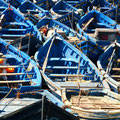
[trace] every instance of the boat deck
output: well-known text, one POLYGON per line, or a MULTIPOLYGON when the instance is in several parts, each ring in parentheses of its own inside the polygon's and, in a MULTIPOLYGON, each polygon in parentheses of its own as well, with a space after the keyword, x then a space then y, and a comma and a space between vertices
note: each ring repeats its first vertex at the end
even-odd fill
POLYGON ((22 99, 16 98, 5 98, 4 100, 0 101, 0 117, 1 117, 8 114, 12 112, 14 112, 20 109, 32 104, 39 101, 39 99, 30 98, 32 99, 28 98, 24 98, 22 99))
POLYGON ((71 100, 71 102, 74 106, 79 107, 83 109, 90 110, 90 109, 97 110, 103 109, 104 110, 120 110, 120 101, 113 99, 107 96, 102 97, 104 96, 75 96, 73 97, 72 95, 71 100))

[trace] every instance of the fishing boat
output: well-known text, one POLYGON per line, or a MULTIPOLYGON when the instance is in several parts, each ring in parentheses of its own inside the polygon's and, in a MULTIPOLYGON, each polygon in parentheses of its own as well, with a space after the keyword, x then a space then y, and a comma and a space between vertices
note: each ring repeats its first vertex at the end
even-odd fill
POLYGON ((72 11, 76 11, 76 13, 78 9, 70 5, 66 2, 61 0, 59 0, 50 10, 50 11, 54 17, 55 16, 57 18, 69 13, 72 11))
POLYGON ((16 98, 16 96, 12 97, 9 95, 10 96, 1 101, 0 106, 1 104, 0 111, 0 119, 3 120, 16 120, 16 119, 19 115, 19 119, 25 120, 26 119, 31 119, 29 120, 38 119, 42 119, 40 120, 49 119, 57 119, 68 120, 66 119, 73 120, 78 120, 76 116, 71 114, 70 111, 72 111, 68 108, 67 108, 64 110, 61 108, 60 107, 64 106, 64 103, 57 98, 48 91, 46 90, 42 90, 38 92, 30 92, 22 94, 19 95, 19 98, 16 98), (27 114, 24 114, 25 113, 27 114))
POLYGON ((97 119, 105 119, 116 118, 120 118, 120 110, 119 105, 120 101, 120 97, 117 93, 111 92, 105 78, 104 81, 101 74, 93 63, 85 55, 63 39, 63 38, 56 33, 48 40, 44 44, 35 55, 35 59, 37 60, 39 64, 42 68, 41 72, 44 79, 52 91, 59 99, 63 101, 65 105, 71 109, 74 112, 78 113, 79 116, 84 118, 97 119))
POLYGON ((87 14, 82 17, 81 18, 78 22, 77 25, 79 33, 88 39, 90 39, 94 41, 99 45, 102 47, 103 47, 110 44, 110 43, 115 41, 115 40, 119 41, 119 36, 120 38, 119 34, 120 26, 114 21, 110 18, 103 14, 95 10, 90 11, 88 14, 87 14))
POLYGON ((108 79, 107 80, 110 85, 112 90, 114 90, 114 91, 119 93, 120 91, 120 81, 119 83, 120 76, 119 69, 120 71, 119 58, 120 58, 119 53, 120 44, 116 42, 112 44, 103 52, 103 53, 99 58, 97 62, 98 67, 103 75, 105 76, 103 77, 108 79))
POLYGON ((42 8, 38 6, 30 1, 29 2, 28 0, 24 2, 19 6, 18 11, 19 9, 22 14, 23 12, 23 16, 24 15, 26 19, 28 19, 34 23, 34 24, 38 24, 37 23, 43 16, 47 16, 48 15, 49 17, 49 12, 46 10, 45 10, 42 8))
POLYGON ((41 35, 36 26, 33 25, 30 21, 25 19, 17 10, 10 6, 9 7, 9 8, 4 11, 0 16, 0 37, 5 40, 5 41, 10 43, 14 41, 17 41, 17 43, 19 38, 19 49, 23 50, 23 47, 27 49, 27 53, 31 53, 31 50, 28 48, 32 45, 30 43, 34 43, 33 44, 32 44, 33 49, 37 49, 37 45, 39 47, 40 42, 41 44, 42 39, 41 35), (32 36, 36 38, 38 42, 38 44, 37 44, 33 42, 32 41, 32 36), (29 38, 25 41, 23 41, 24 36, 25 38, 29 38), (22 43, 22 47, 21 45, 22 43), (28 36, 30 37, 27 37, 28 36))
POLYGON ((46 10, 50 10, 55 4, 52 0, 33 0, 33 4, 34 3, 38 6, 46 10))
POLYGON ((55 31, 64 37, 64 39, 68 41, 68 42, 72 44, 78 49, 88 56, 93 62, 96 62, 97 59, 101 53, 102 53, 103 49, 99 47, 96 43, 96 42, 91 39, 88 39, 88 38, 81 35, 69 27, 63 24, 56 20, 48 18, 49 17, 45 17, 39 21, 37 25, 37 26, 40 31, 42 35, 43 33, 44 39, 46 39, 47 40, 55 31), (47 29, 45 34, 44 35, 42 29, 44 29, 45 28, 47 29))
POLYGON ((77 30, 76 25, 79 20, 81 17, 79 17, 83 15, 82 11, 80 16, 80 13, 79 15, 74 12, 71 12, 63 16, 56 19, 58 21, 66 25, 74 30, 77 30))
POLYGON ((99 0, 101 1, 95 0, 94 0, 90 3, 92 3, 93 7, 96 7, 96 9, 103 13, 107 11, 111 11, 110 10, 115 8, 116 7, 107 1, 105 0, 99 0))
POLYGON ((0 90, 10 91, 19 92, 24 92, 29 91, 36 90, 40 89, 42 80, 41 77, 41 75, 37 66, 36 65, 35 61, 32 60, 28 55, 23 52, 22 52, 11 45, 10 45, 1 39, 0 40, 0 73, 0 79, 1 77, 0 84, 0 90))

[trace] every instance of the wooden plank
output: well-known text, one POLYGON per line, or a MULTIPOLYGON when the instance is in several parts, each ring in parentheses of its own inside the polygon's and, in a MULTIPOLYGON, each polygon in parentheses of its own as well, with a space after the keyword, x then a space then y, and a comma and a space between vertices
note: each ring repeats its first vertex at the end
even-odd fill
POLYGON ((24 66, 14 65, 2 65, 4 66, 0 66, 0 68, 15 68, 22 67, 24 66))
POLYGON ((111 77, 116 78, 120 78, 120 75, 111 75, 111 77))
POLYGON ((20 75, 28 75, 26 74, 30 75, 35 73, 0 73, 0 76, 7 76, 20 75))
POLYGON ((120 62, 120 59, 118 59, 117 62, 120 62))
POLYGON ((70 81, 66 82, 54 82, 54 83, 59 85, 60 87, 70 89, 78 89, 80 86, 80 90, 82 88, 89 88, 87 89, 91 88, 100 89, 103 87, 98 87, 96 86, 100 83, 96 82, 79 82, 80 81, 73 82, 70 81), (79 83, 80 85, 77 84, 79 83))
POLYGON ((82 30, 86 30, 85 29, 94 19, 95 18, 91 18, 85 25, 82 29, 82 30))
POLYGON ((43 65, 42 70, 43 68, 43 71, 44 73, 47 65, 48 59, 48 58, 52 45, 54 41, 55 38, 56 37, 52 38, 50 45, 48 49, 48 51, 44 62, 43 65))
POLYGON ((120 68, 112 68, 112 70, 116 71, 120 71, 120 68))
POLYGON ((48 76, 57 77, 91 77, 93 76, 88 76, 76 74, 51 74, 48 76))
POLYGON ((8 81, 0 81, 0 84, 9 83, 21 83, 30 82, 32 80, 8 80, 10 81, 6 80, 8 81))
MULTIPOLYGON (((48 69, 78 69, 78 66, 49 66, 45 67, 48 69)), ((81 69, 87 69, 85 66, 80 66, 81 69), (83 67, 84 67, 85 68, 83 68, 83 67)))

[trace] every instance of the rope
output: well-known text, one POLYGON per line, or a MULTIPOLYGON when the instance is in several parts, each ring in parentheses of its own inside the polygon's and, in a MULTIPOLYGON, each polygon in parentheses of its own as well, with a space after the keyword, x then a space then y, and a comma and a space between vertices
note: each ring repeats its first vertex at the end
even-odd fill
POLYGON ((11 88, 10 90, 5 97, 0 100, 1 103, 9 94, 10 94, 13 89, 11 88))
MULTIPOLYGON (((20 50, 18 50, 19 52, 19 56, 20 54, 21 61, 25 70, 27 74, 27 76, 31 81, 32 83, 32 80, 27 71, 27 70, 24 65, 23 60, 21 56, 21 54, 20 50)), ((19 48, 21 48, 21 42, 20 40, 20 44, 19 48)))

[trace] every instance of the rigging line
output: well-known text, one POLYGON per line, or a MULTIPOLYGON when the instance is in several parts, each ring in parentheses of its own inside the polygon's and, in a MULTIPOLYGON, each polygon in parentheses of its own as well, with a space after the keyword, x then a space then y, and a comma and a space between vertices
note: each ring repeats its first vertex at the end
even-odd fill
MULTIPOLYGON (((78 105, 79 105, 81 97, 81 92, 80 85, 82 78, 80 76, 78 82, 79 94, 78 105)), ((78 69, 78 76, 80 72, 80 62, 81 56, 80 55, 81 55, 79 50, 79 58, 78 69)), ((80 48, 79 48, 81 51, 81 45, 80 43, 80 48)), ((80 41, 81 43, 81 38, 80 41)))
POLYGON ((4 96, 0 101, 1 102, 10 94, 13 89, 12 87, 9 92, 8 91, 7 95, 4 96))
POLYGON ((71 12, 68 13, 68 17, 72 30, 73 28, 72 22, 70 18, 70 14, 71 12))
POLYGON ((43 68, 43 71, 44 73, 47 65, 48 59, 48 58, 51 48, 55 39, 55 36, 54 36, 51 41, 50 45, 48 49, 46 57, 44 62, 43 65, 42 70, 43 68))
MULTIPOLYGON (((31 80, 32 83, 32 80, 27 71, 27 69, 25 67, 23 62, 23 59, 22 59, 20 50, 18 49, 22 64, 27 74, 27 77, 31 80)), ((20 48, 21 48, 21 41, 20 41, 20 48)), ((22 39, 21 39, 22 40, 22 39)))

